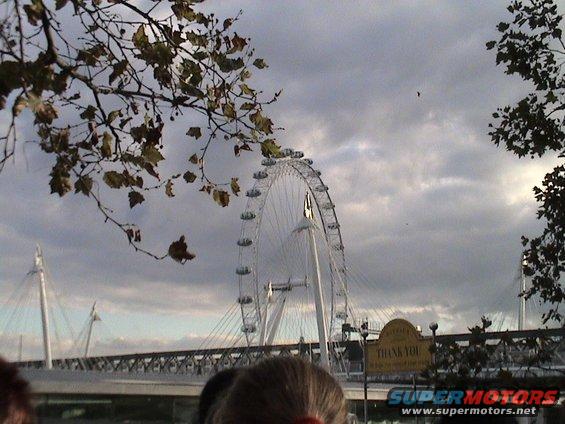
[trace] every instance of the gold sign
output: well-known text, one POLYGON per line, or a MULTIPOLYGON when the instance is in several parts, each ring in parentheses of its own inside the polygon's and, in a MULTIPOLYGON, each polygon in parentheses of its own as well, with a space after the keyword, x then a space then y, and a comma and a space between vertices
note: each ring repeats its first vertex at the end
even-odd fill
POLYGON ((386 324, 383 328, 378 339, 374 343, 369 342, 367 345, 367 373, 372 374, 407 372, 418 372, 423 370, 431 364, 431 354, 429 350, 431 342, 430 338, 423 338, 418 331, 409 321, 402 319, 394 319, 386 324))

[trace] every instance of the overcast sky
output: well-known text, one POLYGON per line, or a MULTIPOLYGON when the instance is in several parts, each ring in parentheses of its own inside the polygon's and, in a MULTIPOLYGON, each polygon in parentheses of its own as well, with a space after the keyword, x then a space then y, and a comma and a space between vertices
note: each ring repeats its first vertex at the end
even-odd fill
MULTIPOLYGON (((274 121, 286 129, 278 135, 280 144, 302 150, 317 163, 336 205, 349 263, 372 283, 359 308, 370 308, 376 304, 394 306, 423 328, 436 319, 441 331, 465 330, 507 290, 508 298, 501 306, 515 315, 518 305, 512 283, 520 258, 520 236, 538 232, 532 189, 555 162, 552 158, 541 160, 518 159, 489 142, 487 125, 495 108, 516 101, 529 87, 496 67, 494 53, 486 51, 485 42, 496 38, 495 24, 508 17, 505 1, 384 2, 366 1, 212 1, 206 6, 225 18, 243 8, 244 14, 234 29, 241 35, 250 36, 259 57, 264 57, 270 67, 256 76, 254 85, 270 93, 283 88, 282 99, 268 110, 274 121)), ((192 348, 205 336, 237 296, 235 243, 240 231, 239 213, 244 209, 245 198, 233 198, 229 208, 220 208, 204 195, 187 187, 177 189, 177 197, 141 206, 131 215, 123 198, 118 198, 117 211, 143 225, 148 244, 163 250, 174 237, 185 232, 198 258, 182 267, 169 260, 157 262, 131 251, 121 234, 105 224, 92 203, 79 196, 49 196, 46 158, 30 144, 0 176, 0 293, 5 297, 24 277, 31 265, 36 241, 42 244, 51 276, 77 333, 96 298, 103 321, 95 349, 110 351, 192 348)), ((251 172, 259 168, 260 157, 256 153, 230 163, 244 188, 251 184, 251 172)), ((184 137, 185 129, 167 132, 166 137, 184 137)), ((222 159, 216 159, 218 173, 223 172, 222 159)))

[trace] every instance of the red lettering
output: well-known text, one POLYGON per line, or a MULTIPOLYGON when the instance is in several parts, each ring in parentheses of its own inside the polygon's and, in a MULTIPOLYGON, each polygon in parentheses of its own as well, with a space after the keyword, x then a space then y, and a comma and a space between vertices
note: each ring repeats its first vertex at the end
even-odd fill
POLYGON ((529 395, 528 391, 524 390, 518 390, 514 395, 512 401, 513 404, 520 405, 524 403, 528 400, 529 395))
POLYGON ((463 404, 468 405, 480 405, 483 395, 484 391, 482 390, 467 390, 466 393, 463 404))
POLYGON ((501 395, 500 404, 502 405, 506 405, 509 401, 514 392, 514 390, 503 390, 501 391, 501 395))
POLYGON ((547 390, 544 395, 542 403, 544 405, 554 405, 556 402, 559 395, 559 391, 557 390, 547 390))
POLYGON ((498 400, 499 396, 499 392, 496 390, 490 390, 485 393, 483 400, 484 405, 491 405, 495 403, 498 400))
POLYGON ((528 403, 530 405, 541 405, 542 400, 545 393, 541 390, 531 390, 530 393, 530 397, 528 403))

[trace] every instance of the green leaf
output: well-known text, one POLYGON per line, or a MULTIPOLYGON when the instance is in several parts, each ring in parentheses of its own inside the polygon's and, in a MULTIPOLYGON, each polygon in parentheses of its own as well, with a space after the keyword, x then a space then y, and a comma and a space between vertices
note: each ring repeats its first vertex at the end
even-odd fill
POLYGON ((149 174, 159 180, 160 178, 158 173, 150 163, 146 162, 143 167, 149 174))
POLYGON ((102 146, 100 150, 103 157, 105 158, 109 158, 112 154, 112 143, 113 139, 111 135, 107 132, 105 131, 103 135, 102 142, 102 146))
POLYGON ((83 62, 90 66, 95 66, 98 64, 98 60, 101 56, 106 54, 106 48, 103 44, 99 44, 91 47, 85 50, 78 50, 77 61, 83 62))
POLYGON ((231 102, 228 102, 224 104, 222 108, 224 115, 225 116, 230 119, 236 119, 236 112, 234 106, 231 102))
MULTIPOLYGON (((0 97, 9 95, 11 91, 19 87, 21 87, 23 82, 21 76, 23 71, 24 65, 19 62, 4 60, 0 64, 0 97)), ((4 106, 0 105, 0 109, 3 109, 4 106)))
POLYGON ((196 179, 197 178, 195 174, 190 171, 188 171, 183 174, 183 179, 188 183, 193 183, 196 179))
POLYGON ((139 192, 135 191, 130 191, 128 194, 130 208, 132 208, 137 205, 142 203, 145 199, 143 195, 139 192))
POLYGON ((173 190, 173 182, 170 178, 166 183, 165 188, 165 192, 168 197, 173 197, 175 196, 173 190))
POLYGON ((44 102, 42 98, 31 93, 28 98, 28 103, 35 115, 37 121, 42 123, 51 124, 54 119, 58 117, 58 113, 51 103, 47 102, 44 102))
POLYGON ((31 4, 27 4, 22 7, 27 15, 28 21, 31 25, 36 26, 41 20, 41 16, 44 9, 43 4, 41 0, 31 0, 31 4))
POLYGON ((186 134, 191 137, 194 137, 195 139, 199 139, 201 136, 202 135, 200 127, 191 127, 187 132, 186 134))
POLYGON ((158 162, 165 159, 163 155, 161 153, 155 146, 151 145, 146 145, 142 150, 142 155, 145 160, 145 161, 154 166, 155 166, 159 163, 158 162))
POLYGON ((231 178, 230 187, 233 193, 233 194, 237 196, 240 191, 240 187, 238 183, 238 178, 231 178))
POLYGON ((188 260, 191 260, 195 258, 194 254, 188 251, 187 245, 185 239, 184 234, 179 240, 172 243, 169 247, 168 251, 168 255, 174 260, 180 263, 184 263, 188 260))
POLYGON ((207 58, 208 57, 208 53, 204 51, 197 51, 192 54, 192 56, 193 58, 198 61, 201 61, 207 58))
POLYGON ((56 3, 56 10, 59 10, 65 6, 68 2, 68 0, 56 0, 55 5, 56 3))
POLYGON ((111 188, 118 189, 122 187, 126 181, 126 179, 123 174, 120 173, 116 171, 106 171, 103 177, 103 181, 111 188))
POLYGON ((559 100, 553 91, 549 91, 546 95, 546 100, 550 103, 555 103, 559 100))
POLYGON ((111 85, 114 80, 118 77, 122 75, 125 71, 129 62, 127 60, 123 60, 113 65, 113 70, 109 77, 109 84, 111 85))
POLYGON ((213 52, 211 55, 212 59, 218 64, 218 66, 222 72, 227 73, 237 70, 245 66, 245 64, 242 58, 235 58, 237 59, 228 58, 224 53, 213 52))
POLYGON ((259 58, 254 60, 253 65, 259 69, 262 69, 268 67, 268 66, 264 60, 264 59, 259 58))
POLYGON ((183 94, 185 94, 189 96, 200 98, 204 98, 204 93, 199 89, 192 84, 191 84, 181 81, 180 83, 180 87, 183 94))
POLYGON ((170 7, 177 19, 185 19, 189 21, 195 21, 197 16, 193 10, 185 1, 179 1, 175 4, 170 7))
POLYGON ((230 48, 230 53, 243 50, 247 44, 247 42, 245 38, 240 37, 235 33, 231 41, 233 46, 231 50, 230 48))
POLYGON ((247 84, 241 84, 239 86, 241 90, 242 94, 244 94, 252 96, 255 94, 255 91, 249 87, 248 88, 247 84))
POLYGON ((275 140, 273 139, 265 139, 261 144, 261 152, 263 156, 268 157, 276 157, 280 155, 280 146, 276 144, 275 140))
POLYGON ((272 133, 272 127, 273 123, 270 119, 262 115, 260 110, 258 110, 254 113, 249 116, 250 120, 255 124, 255 129, 265 134, 269 134, 272 133))
POLYGON ((125 232, 126 232, 128 239, 130 243, 135 242, 141 242, 141 232, 137 227, 133 228, 129 227, 131 228, 127 228, 125 232))
POLYGON ((248 102, 244 102, 240 107, 241 110, 253 110, 256 106, 256 104, 254 103, 248 102))
POLYGON ((51 87, 54 93, 59 94, 60 94, 64 93, 67 89, 67 83, 68 75, 66 71, 62 71, 58 74, 55 74, 55 75, 51 83, 51 87))
POLYGON ((110 112, 107 119, 107 124, 111 124, 116 118, 120 116, 121 112, 121 110, 119 109, 110 112))
POLYGON ((97 110, 94 106, 90 105, 79 115, 81 119, 86 119, 90 121, 91 121, 95 119, 95 115, 97 110))
POLYGON ((214 189, 213 192, 213 200, 221 206, 224 207, 228 206, 229 202, 229 193, 226 191, 218 189, 214 189))
POLYGON ((145 33, 144 26, 143 24, 138 27, 132 38, 133 43, 136 48, 141 49, 145 47, 149 44, 149 40, 146 34, 145 33))
POLYGON ((87 196, 89 196, 91 190, 93 185, 93 179, 88 176, 81 176, 76 180, 74 185, 75 187, 75 193, 79 193, 79 192, 87 196))
POLYGON ((496 44, 496 41, 490 41, 486 43, 486 46, 487 50, 490 50, 494 48, 496 44))
POLYGON ((192 44, 197 47, 206 47, 208 42, 206 36, 192 31, 185 33, 188 41, 192 44))
POLYGON ((51 193, 57 193, 61 197, 71 190, 72 186, 71 181, 68 175, 68 172, 60 170, 56 165, 50 174, 51 177, 50 182, 51 193))
POLYGON ((24 97, 23 96, 19 96, 14 103, 12 110, 13 115, 16 117, 20 114, 22 110, 26 108, 28 104, 28 100, 24 97))

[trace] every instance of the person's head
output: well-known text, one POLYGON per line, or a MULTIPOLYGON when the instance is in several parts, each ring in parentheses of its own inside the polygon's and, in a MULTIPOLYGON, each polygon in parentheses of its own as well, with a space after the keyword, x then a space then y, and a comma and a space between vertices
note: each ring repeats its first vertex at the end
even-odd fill
POLYGON ((17 368, 13 365, 0 358, 0 424, 31 424, 35 422, 33 408, 31 404, 31 397, 28 383, 20 377, 17 368))
POLYGON ((264 360, 256 365, 241 371, 226 395, 208 418, 207 424, 266 424, 304 424, 308 423, 343 424, 347 423, 347 406, 344 394, 338 382, 327 372, 321 368, 298 358, 277 357, 264 360))
POLYGON ((202 391, 200 395, 198 411, 198 424, 205 424, 207 416, 208 416, 213 406, 224 396, 234 381, 240 369, 227 369, 219 372, 209 379, 202 391))

